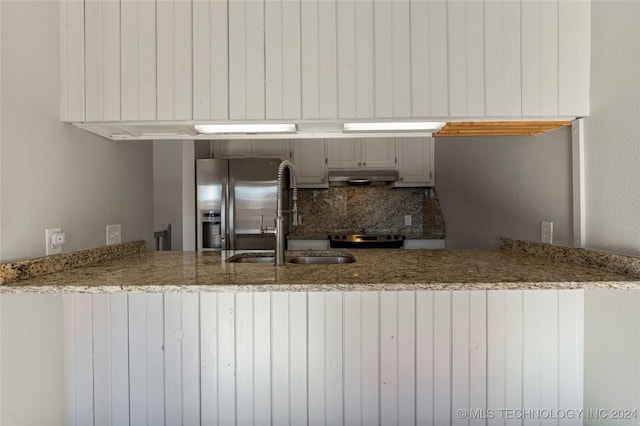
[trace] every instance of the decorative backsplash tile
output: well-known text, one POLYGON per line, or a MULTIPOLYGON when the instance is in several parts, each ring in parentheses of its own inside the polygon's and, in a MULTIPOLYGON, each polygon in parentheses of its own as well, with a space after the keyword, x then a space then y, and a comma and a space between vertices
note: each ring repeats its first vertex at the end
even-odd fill
POLYGON ((444 220, 435 188, 394 188, 386 183, 361 187, 331 187, 327 189, 298 189, 298 210, 301 221, 292 236, 303 238, 325 238, 330 233, 395 233, 402 234, 409 238, 444 238, 445 230, 444 220), (405 215, 412 215, 412 225, 405 227, 405 215))

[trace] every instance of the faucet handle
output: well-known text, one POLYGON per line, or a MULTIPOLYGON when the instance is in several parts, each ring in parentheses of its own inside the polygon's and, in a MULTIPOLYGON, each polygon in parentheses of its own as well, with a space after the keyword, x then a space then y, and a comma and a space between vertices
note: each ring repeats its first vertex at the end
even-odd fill
POLYGON ((261 224, 260 228, 261 230, 261 234, 276 234, 276 227, 274 226, 264 226, 264 218, 262 213, 260 216, 261 220, 261 224))

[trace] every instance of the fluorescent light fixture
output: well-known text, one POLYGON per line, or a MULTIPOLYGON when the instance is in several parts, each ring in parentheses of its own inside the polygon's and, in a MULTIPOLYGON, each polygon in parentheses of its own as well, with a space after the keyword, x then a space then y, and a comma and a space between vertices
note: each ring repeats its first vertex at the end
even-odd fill
POLYGON ((383 131, 424 131, 433 132, 438 131, 447 123, 443 122, 357 122, 355 123, 344 123, 343 130, 345 132, 360 132, 383 131))
POLYGON ((296 125, 292 123, 254 123, 252 124, 199 124, 193 126, 199 134, 222 134, 245 133, 296 133, 296 125))

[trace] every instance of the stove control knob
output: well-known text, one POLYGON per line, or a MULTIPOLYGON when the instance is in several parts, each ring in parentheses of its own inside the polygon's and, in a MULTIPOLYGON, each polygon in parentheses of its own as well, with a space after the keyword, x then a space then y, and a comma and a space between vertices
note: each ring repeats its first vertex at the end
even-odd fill
POLYGON ((340 236, 339 235, 335 235, 334 238, 336 240, 340 239, 340 236))
POLYGON ((388 240, 392 239, 391 238, 391 235, 387 235, 386 238, 388 240))
POLYGON ((346 240, 347 238, 347 236, 346 235, 342 235, 341 239, 342 237, 342 240, 346 240))
POLYGON ((393 239, 394 237, 394 240, 398 240, 399 236, 398 238, 398 235, 394 235, 393 239))

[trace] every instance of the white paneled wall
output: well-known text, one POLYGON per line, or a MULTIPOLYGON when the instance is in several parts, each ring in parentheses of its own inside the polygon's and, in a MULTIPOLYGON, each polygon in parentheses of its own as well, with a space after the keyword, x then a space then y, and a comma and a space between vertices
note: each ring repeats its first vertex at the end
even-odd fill
POLYGON ((61 12, 63 76, 62 116, 64 121, 143 120, 222 120, 398 118, 425 117, 544 117, 589 115, 590 1, 560 0, 393 0, 115 0, 98 0, 81 2, 65 2, 61 12))
MULTIPOLYGON (((387 425, 508 424, 500 409, 582 409, 583 376, 583 292, 546 290, 511 291, 335 292, 309 293, 237 293, 65 295, 67 407, 68 424, 295 424, 382 424, 387 425)), ((579 419, 558 419, 557 424, 579 424, 579 419)))

